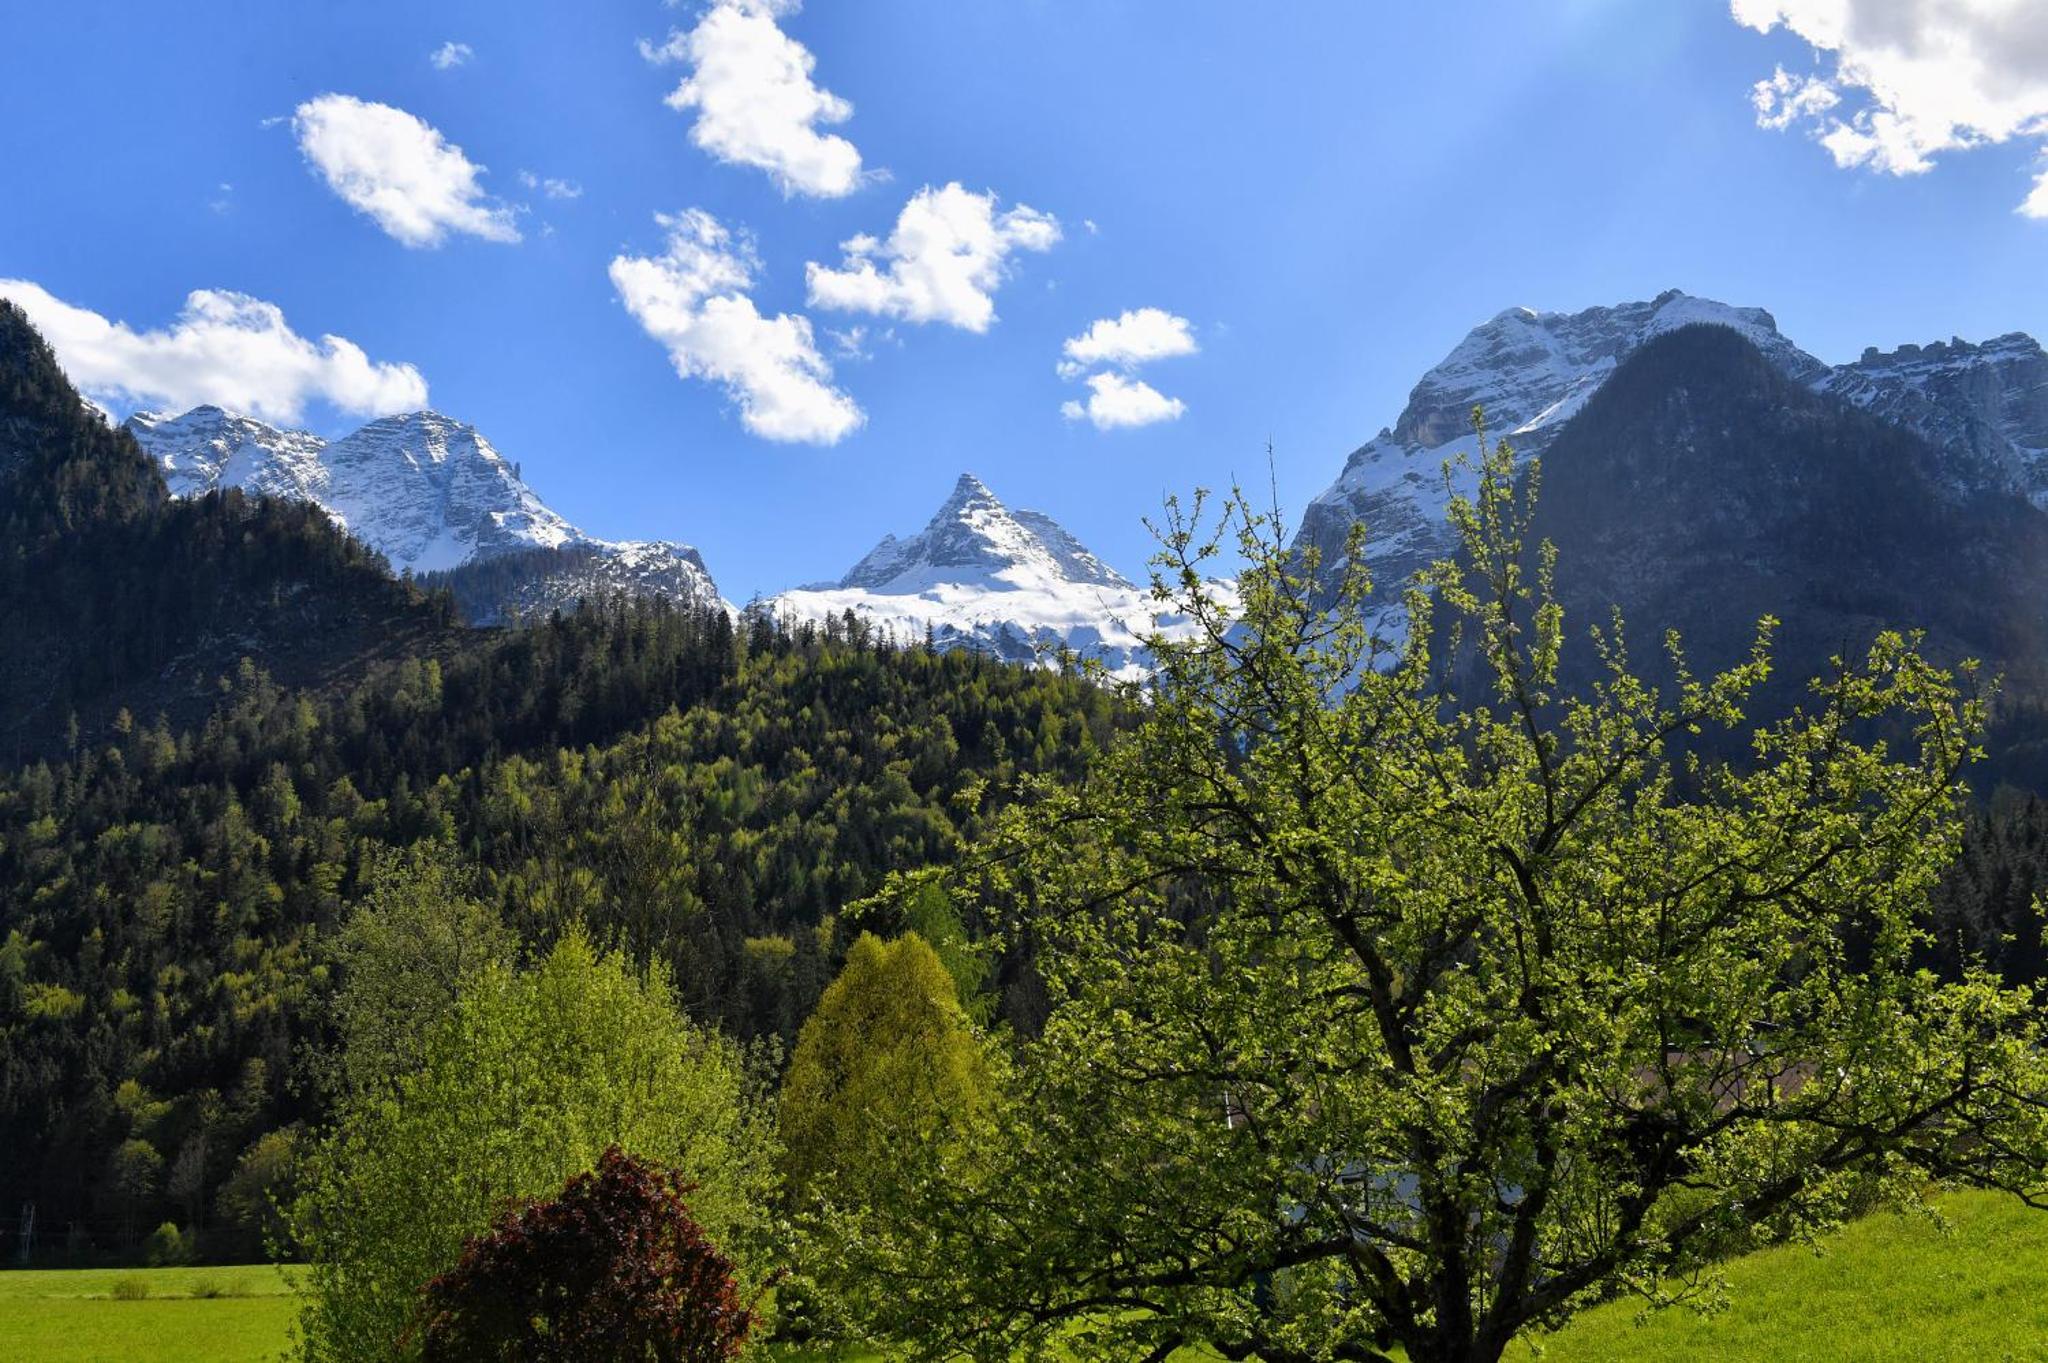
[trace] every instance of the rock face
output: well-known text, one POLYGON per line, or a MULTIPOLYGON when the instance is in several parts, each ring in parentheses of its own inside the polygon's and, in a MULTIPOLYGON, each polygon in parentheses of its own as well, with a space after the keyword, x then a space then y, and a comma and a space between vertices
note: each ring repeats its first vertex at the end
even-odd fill
POLYGON ((450 589, 462 618, 474 625, 494 626, 541 618, 556 610, 573 610, 580 600, 602 596, 659 596, 689 606, 723 605, 701 556, 690 546, 660 541, 574 541, 558 547, 521 550, 476 559, 448 572, 424 574, 420 580, 425 587, 450 589))
POLYGON ((329 496, 329 475, 320 458, 326 442, 307 432, 281 429, 206 404, 178 416, 139 412, 125 424, 157 465, 172 496, 191 497, 226 488, 319 503, 329 496))
POLYGON ((491 560, 528 555, 511 595, 492 602, 474 585, 460 593, 479 624, 493 622, 517 610, 573 604, 577 598, 603 591, 659 592, 690 604, 716 603, 716 588, 696 551, 688 545, 656 541, 608 542, 586 535, 545 504, 504 457, 474 428, 429 410, 381 418, 332 443, 308 432, 284 430, 208 405, 175 417, 144 412, 125 424, 157 465, 174 496, 191 497, 228 487, 315 503, 352 535, 384 555, 395 571, 437 576, 469 571, 491 560))
POLYGON ((2013 333, 1979 344, 1956 340, 1901 347, 1888 353, 1868 348, 1857 362, 1836 367, 1816 386, 1882 419, 1920 434, 1943 451, 1957 480, 1971 485, 2004 487, 2021 493, 2037 506, 2048 507, 2048 355, 2030 335, 2013 333))
POLYGON ((907 643, 930 637, 942 647, 966 647, 1014 661, 1040 659, 1062 648, 1100 662, 1113 673, 1129 677, 1145 672, 1145 640, 1155 629, 1169 633, 1187 628, 1185 620, 1160 614, 1148 593, 1104 563, 1047 514, 1009 509, 973 474, 962 474, 952 492, 921 532, 902 540, 889 534, 839 580, 784 592, 756 604, 779 617, 822 619, 853 611, 907 643))
POLYGON ((1778 618, 1771 710, 1805 699, 1805 680, 1826 670, 1831 654, 1864 649, 1881 628, 1925 629, 1927 652, 1946 662, 1979 657, 2029 691, 2048 637, 2048 603, 2037 587, 2048 570, 2048 515, 2015 491, 1960 482, 1951 455, 1918 434, 1798 381, 1740 337, 1719 328, 1691 328, 1657 338, 1635 352, 1548 447, 1533 532, 1557 545, 1557 594, 1576 639, 1618 605, 1629 624, 1636 664, 1658 670, 1662 631, 1676 628, 1697 668, 1724 667, 1744 655, 1764 614, 1778 618))

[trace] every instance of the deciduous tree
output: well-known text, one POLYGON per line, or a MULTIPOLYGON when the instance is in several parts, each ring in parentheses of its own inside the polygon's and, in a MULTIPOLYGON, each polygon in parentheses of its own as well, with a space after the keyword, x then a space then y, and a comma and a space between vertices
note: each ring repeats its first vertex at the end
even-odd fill
POLYGON ((602 1155, 595 1171, 576 1175, 556 1197, 502 1212, 486 1231, 468 1240, 458 1264, 427 1285, 421 1357, 429 1363, 717 1363, 737 1357, 755 1321, 753 1310, 740 1299, 732 1262, 716 1249, 690 1214, 685 1199, 691 1188, 673 1173, 650 1166, 613 1146, 602 1155))
POLYGON ((409 1357, 417 1349, 421 1287, 454 1265, 467 1238, 484 1230, 507 1203, 549 1194, 594 1165, 610 1145, 674 1170, 695 1186, 692 1211, 752 1282, 765 1272, 761 1239, 774 1180, 775 1140, 746 1061, 736 1044, 687 1020, 677 1008, 665 976, 598 953, 573 932, 528 972, 489 962, 458 991, 455 1004, 425 1038, 420 1066, 349 1093, 303 1169, 289 1228, 309 1262, 300 1344, 309 1363, 409 1357))
POLYGON ((1970 674, 1941 671, 1892 633, 1814 684, 1808 705, 1752 730, 1747 760, 1719 766, 1688 755, 1694 734, 1745 725, 1744 700, 1770 668, 1768 620, 1750 657, 1722 675, 1693 676, 1671 643, 1678 683, 1661 695, 1631 673, 1618 622, 1580 637, 1601 661, 1598 684, 1572 694, 1557 683, 1567 627, 1549 592, 1550 554, 1522 543, 1527 503, 1509 452, 1493 448, 1452 513, 1464 554, 1406 597, 1406 637, 1387 645, 1364 630, 1362 570, 1350 569, 1344 610, 1319 610, 1273 527, 1236 500, 1226 518, 1250 564, 1231 612, 1200 587, 1219 538, 1193 515, 1168 521, 1163 591, 1200 627, 1192 643, 1156 645, 1160 669, 1146 718, 1077 788, 1047 786, 999 827, 977 864, 988 902, 1016 905, 1055 1003, 982 1158, 909 1190, 882 1233, 856 1245, 868 1328, 937 1355, 1155 1360, 1198 1342, 1234 1358, 1493 1363, 1513 1339, 1617 1292, 1664 1301, 1707 1288, 1714 1258, 1736 1243, 1816 1233, 1870 1198, 1909 1203, 1932 1177, 2042 1193, 2048 1077, 2037 997, 1971 968, 1946 981, 1915 968, 1931 887, 1957 846, 1959 781, 1983 719, 1970 674))

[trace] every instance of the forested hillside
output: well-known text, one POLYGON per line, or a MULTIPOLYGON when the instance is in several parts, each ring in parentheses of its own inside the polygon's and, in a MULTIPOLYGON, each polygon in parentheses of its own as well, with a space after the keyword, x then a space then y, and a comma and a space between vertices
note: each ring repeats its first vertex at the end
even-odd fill
MULTIPOLYGON (((125 1243, 166 1217, 226 1234, 221 1193, 243 1159, 277 1153, 276 1132, 320 1115, 325 1096, 313 1067, 332 973, 326 938, 368 887, 419 869, 496 909, 529 947, 544 947, 570 924, 671 970, 692 1012, 743 1037, 792 1038, 844 950, 838 914, 896 869, 950 859, 1017 774, 1077 776, 1114 721, 1112 697, 1080 678, 882 645, 851 620, 786 632, 765 619, 738 626, 726 611, 607 600, 515 631, 467 631, 453 624, 448 598, 420 593, 311 507, 232 493, 174 502, 134 443, 82 403, 20 312, 0 304, 0 598, 8 642, 0 670, 0 1208, 35 1202, 44 1242, 125 1243)), ((261 1210, 239 1186, 244 1253, 261 1210)))
POLYGON ((252 656, 292 685, 328 682, 374 659, 431 651, 448 637, 449 606, 393 579, 381 561, 307 505, 229 493, 176 502, 128 433, 111 428, 83 403, 19 308, 0 301, 0 619, 6 622, 5 648, 0 650, 0 759, 62 752, 79 726, 96 729, 122 707, 193 723, 212 705, 214 678, 252 656))
POLYGON ((304 1071, 326 975, 321 941, 391 848, 419 847, 430 860, 475 869, 473 890, 534 945, 581 921, 597 939, 671 966, 691 1011, 742 1036, 793 1037, 844 949, 837 911, 876 888, 886 871, 952 858, 1005 784, 1024 771, 1075 777, 1114 723, 1110 695, 1077 678, 871 642, 859 629, 735 630, 726 614, 616 604, 498 637, 447 660, 396 664, 330 698, 286 690, 246 666, 213 717, 194 732, 122 717, 69 758, 0 775, 0 1132, 0 1205, 35 1199, 47 1227, 77 1220, 109 1235, 171 1215, 202 1224, 241 1152, 266 1131, 318 1114, 319 1095, 304 1071))

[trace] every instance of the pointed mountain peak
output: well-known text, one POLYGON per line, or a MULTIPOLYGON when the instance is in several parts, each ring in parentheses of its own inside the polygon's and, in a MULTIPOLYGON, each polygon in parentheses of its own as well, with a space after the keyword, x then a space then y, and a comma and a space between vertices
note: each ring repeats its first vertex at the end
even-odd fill
POLYGON ((1015 587, 1064 582, 1129 587, 1128 582, 1089 551, 1050 517, 1036 511, 1011 511, 976 475, 962 472, 949 496, 920 533, 905 540, 888 534, 837 584, 842 588, 860 588, 881 592, 918 592, 944 585, 1015 587))
POLYGON ((1008 510, 998 497, 972 472, 963 472, 958 478, 953 489, 934 517, 933 524, 951 518, 956 518, 977 508, 983 508, 1006 514, 1008 510))

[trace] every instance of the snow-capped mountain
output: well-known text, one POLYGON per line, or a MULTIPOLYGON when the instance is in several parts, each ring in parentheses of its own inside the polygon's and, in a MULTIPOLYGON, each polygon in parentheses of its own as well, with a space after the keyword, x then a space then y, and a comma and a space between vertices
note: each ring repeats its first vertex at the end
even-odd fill
POLYGON ((322 459, 332 478, 324 505, 353 532, 381 549, 397 569, 419 572, 444 569, 513 549, 556 547, 581 537, 567 521, 543 504, 506 461, 475 429, 428 410, 375 420, 327 447, 322 459))
POLYGON ((758 604, 777 616, 819 620, 852 610, 907 642, 930 636, 942 646, 974 648, 1009 660, 1028 661, 1062 647, 1126 677, 1144 673, 1145 639, 1156 630, 1170 634, 1187 626, 1183 619, 1160 614, 1150 594, 1108 566, 1045 513, 1009 509, 973 474, 965 474, 923 530, 905 540, 889 534, 839 580, 784 592, 758 604))
MULTIPOLYGON (((1810 383, 1828 374, 1826 366, 1785 339, 1768 311, 1738 308, 1671 290, 1649 301, 1563 313, 1510 308, 1475 329, 1415 386, 1397 422, 1351 454, 1339 478, 1305 510, 1295 546, 1320 551, 1322 580, 1334 583, 1352 524, 1363 521, 1377 600, 1395 602, 1404 579, 1449 551, 1444 462, 1473 452, 1472 410, 1482 405, 1493 437, 1508 439, 1520 456, 1538 455, 1626 357, 1651 338, 1698 322, 1729 326, 1749 339, 1789 376, 1810 383)), ((1470 487, 1469 471, 1456 485, 1470 487)))
POLYGON ((1924 345, 1906 345, 1889 352, 1867 349, 1858 361, 1836 367, 1815 386, 1921 436, 1949 455, 1956 476, 1970 484, 2005 487, 2022 493, 2036 506, 2048 508, 2048 355, 2032 336, 2013 332, 1978 345, 1958 339, 1924 345))
POLYGON ((329 496, 329 473, 320 458, 327 442, 308 432, 282 429, 205 404, 178 416, 145 412, 132 416, 125 425, 158 466, 172 496, 195 497, 214 490, 235 487, 253 493, 320 502, 329 496))
POLYGON ((1416 385, 1396 423, 1350 455, 1340 476, 1305 509, 1295 548, 1319 551, 1322 581, 1334 584, 1351 527, 1362 521, 1382 626, 1397 629, 1401 583, 1452 548, 1444 513, 1451 490, 1470 490, 1469 468, 1444 481, 1445 461, 1473 452, 1470 412, 1482 405, 1493 436, 1510 441, 1520 457, 1541 455, 1622 362, 1653 338, 1699 322, 1730 327, 1756 346, 1777 371, 1808 388, 1846 401, 1924 438, 1944 453, 1948 479, 1958 491, 2010 489, 2048 508, 2048 356, 2031 337, 2015 333, 1977 346, 1959 341, 1865 353, 1859 361, 1830 368, 1786 338, 1768 311, 1732 306, 1670 290, 1651 300, 1565 313, 1510 309, 1476 328, 1416 385))
POLYGON ((397 572, 447 574, 513 555, 537 554, 516 573, 497 574, 508 595, 494 603, 483 600, 475 583, 463 595, 486 622, 516 610, 571 604, 578 597, 602 591, 657 592, 690 602, 716 602, 717 591, 697 552, 687 545, 658 541, 607 542, 586 535, 546 505, 505 458, 474 428, 429 410, 384 417, 330 443, 309 432, 282 429, 210 405, 176 416, 141 412, 125 425, 158 466, 173 494, 188 497, 228 488, 315 502, 352 535, 382 553, 397 572))

